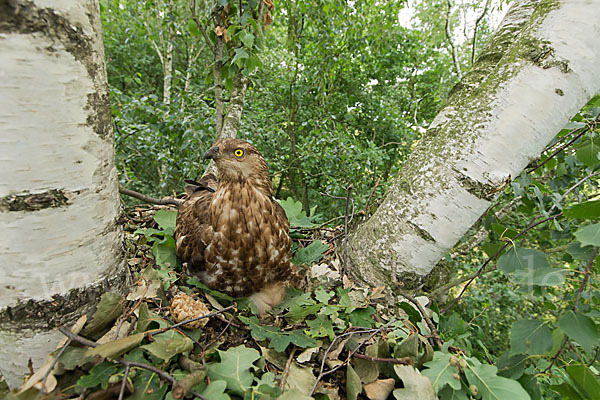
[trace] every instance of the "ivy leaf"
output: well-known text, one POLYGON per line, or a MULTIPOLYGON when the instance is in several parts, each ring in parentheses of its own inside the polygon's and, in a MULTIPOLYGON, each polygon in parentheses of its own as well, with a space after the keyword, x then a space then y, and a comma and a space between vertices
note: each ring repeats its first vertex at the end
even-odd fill
POLYGON ((206 386, 201 395, 207 399, 216 400, 230 400, 230 396, 224 393, 227 386, 227 382, 223 380, 213 380, 210 384, 206 386))
POLYGON ((193 348, 193 344, 192 340, 173 330, 154 336, 155 341, 149 345, 140 346, 155 356, 165 361, 167 361, 177 354, 189 351, 193 348))
POLYGON ((586 245, 596 246, 600 246, 600 223, 595 223, 597 224, 588 225, 584 227, 577 230, 574 234, 578 241, 581 242, 582 246, 588 246, 586 245))
POLYGON ((310 228, 316 226, 310 219, 306 214, 306 212, 302 210, 302 206, 301 202, 293 200, 290 196, 285 200, 278 200, 280 204, 283 208, 290 223, 290 227, 303 228, 310 228))
POLYGON ((296 265, 307 264, 311 264, 320 261, 321 258, 324 252, 328 249, 328 245, 324 243, 319 240, 314 240, 311 244, 304 248, 300 248, 294 255, 292 262, 296 265))
POLYGON ((228 349, 227 351, 218 350, 221 361, 215 364, 209 365, 208 369, 208 373, 212 381, 221 380, 225 381, 228 389, 233 393, 242 397, 245 391, 249 389, 253 382, 253 375, 250 370, 256 367, 252 364, 260 358, 260 354, 254 349, 240 345, 240 346, 228 349))
POLYGON ((376 311, 373 307, 369 306, 366 308, 360 308, 355 310, 348 314, 348 318, 351 324, 354 326, 366 328, 371 328, 374 321, 371 317, 376 311))
POLYGON ((162 230, 168 235, 173 235, 175 229, 176 223, 177 211, 161 210, 157 210, 153 218, 162 230))
POLYGON ((600 217, 600 200, 595 200, 591 201, 587 201, 582 203, 576 204, 568 208, 563 211, 564 215, 570 218, 587 219, 594 219, 600 217))
POLYGON ((460 390, 461 386, 460 379, 455 379, 453 374, 458 373, 457 367, 450 365, 450 361, 451 355, 440 351, 435 351, 433 359, 423 365, 428 368, 421 372, 424 376, 428 377, 436 392, 438 392, 447 385, 454 390, 460 390))
POLYGON ((166 235, 162 241, 157 241, 153 244, 152 248, 152 252, 155 258, 155 261, 158 266, 165 267, 174 267, 178 265, 178 261, 176 255, 175 239, 171 236, 166 235))
POLYGON ((118 367, 109 362, 104 362, 91 368, 87 375, 80 377, 77 382, 77 385, 86 388, 92 388, 100 385, 102 389, 106 389, 108 385, 108 381, 110 376, 114 374, 118 369, 118 367))
POLYGON ((331 319, 324 315, 319 314, 316 319, 312 320, 307 320, 306 322, 309 328, 309 330, 305 332, 313 338, 318 337, 329 337, 331 341, 334 339, 335 335, 333 328, 333 324, 331 319))
POLYGON ((545 323, 537 320, 527 319, 516 321, 512 326, 511 331, 511 354, 520 353, 532 355, 539 355, 544 354, 551 350, 553 345, 553 338, 550 330, 545 323))
POLYGON ((291 342, 292 343, 301 348, 313 347, 316 345, 316 341, 303 333, 302 330, 295 330, 287 332, 273 326, 261 326, 257 317, 254 316, 250 317, 239 316, 240 320, 250 326, 252 336, 257 340, 262 340, 269 339, 269 347, 272 348, 278 352, 283 352, 291 342))
POLYGON ((590 354, 593 347, 598 344, 599 336, 597 326, 593 320, 579 312, 568 311, 564 316, 560 318, 558 324, 561 330, 572 339, 582 346, 587 353, 590 354))
POLYGON ((571 364, 566 367, 566 371, 581 392, 583 392, 585 398, 591 399, 596 398, 600 392, 600 384, 594 375, 589 369, 586 365, 580 364, 571 364))
POLYGON ((333 296, 333 292, 329 291, 327 291, 321 287, 320 287, 315 290, 315 297, 319 302, 327 304, 329 301, 333 296))
POLYGON ((134 391, 132 396, 128 397, 128 400, 162 400, 165 396, 166 393, 170 385, 162 384, 156 373, 148 370, 142 370, 137 372, 133 382, 134 391))
POLYGON ((530 400, 530 396, 517 381, 495 375, 498 369, 494 366, 485 364, 481 364, 476 358, 470 358, 471 363, 465 371, 468 382, 473 385, 477 386, 483 400, 509 399, 514 400, 530 400))

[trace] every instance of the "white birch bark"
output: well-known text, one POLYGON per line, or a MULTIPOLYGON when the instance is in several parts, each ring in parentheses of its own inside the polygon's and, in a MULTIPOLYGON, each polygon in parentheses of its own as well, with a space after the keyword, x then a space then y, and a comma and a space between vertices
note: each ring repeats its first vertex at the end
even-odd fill
POLYGON ((383 202, 372 217, 351 235, 349 251, 353 274, 357 279, 370 284, 402 282, 406 285, 417 285, 490 206, 499 193, 494 193, 511 177, 516 177, 529 162, 537 158, 545 146, 568 121, 600 88, 600 2, 595 0, 566 0, 558 1, 520 0, 514 2, 502 24, 469 73, 454 89, 445 108, 441 110, 391 186, 383 202))
POLYGON ((37 0, 8 2, 0 8, 0 162, 0 278, 0 371, 11 387, 17 386, 26 372, 29 358, 36 369, 62 336, 54 328, 72 323, 81 315, 89 311, 103 292, 122 289, 124 281, 122 232, 117 222, 119 203, 109 102, 98 4, 97 0, 37 0))

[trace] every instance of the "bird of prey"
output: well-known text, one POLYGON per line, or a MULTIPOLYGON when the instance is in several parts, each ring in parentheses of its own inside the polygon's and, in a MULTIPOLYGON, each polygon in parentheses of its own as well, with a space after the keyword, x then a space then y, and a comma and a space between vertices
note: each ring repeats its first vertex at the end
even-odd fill
POLYGON ((282 301, 285 289, 284 282, 292 276, 291 255, 291 239, 289 235, 289 224, 284 209, 274 200, 272 186, 265 161, 260 153, 251 143, 238 139, 220 139, 205 153, 203 159, 213 159, 217 169, 217 177, 213 174, 204 175, 199 182, 191 181, 186 188, 187 198, 180 208, 177 216, 175 234, 177 256, 187 264, 190 273, 198 276, 209 288, 222 291, 236 297, 248 296, 257 307, 261 315, 282 301))

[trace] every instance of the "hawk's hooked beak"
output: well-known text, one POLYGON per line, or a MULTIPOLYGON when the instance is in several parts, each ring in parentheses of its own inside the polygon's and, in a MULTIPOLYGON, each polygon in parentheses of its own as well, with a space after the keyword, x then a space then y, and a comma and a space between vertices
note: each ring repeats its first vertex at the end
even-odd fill
POLYGON ((212 159, 214 159, 218 157, 219 153, 219 147, 215 146, 214 146, 207 150, 203 156, 203 160, 212 159))

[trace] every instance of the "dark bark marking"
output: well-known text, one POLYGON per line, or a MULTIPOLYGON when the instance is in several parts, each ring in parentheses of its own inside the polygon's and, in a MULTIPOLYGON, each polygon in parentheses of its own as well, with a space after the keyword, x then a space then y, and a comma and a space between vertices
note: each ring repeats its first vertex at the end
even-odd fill
POLYGON ((72 195, 79 194, 79 191, 69 192, 62 189, 54 189, 46 192, 33 194, 26 193, 10 195, 0 198, 0 212, 12 212, 25 211, 29 212, 42 210, 42 209, 63 207, 67 206, 72 195))

